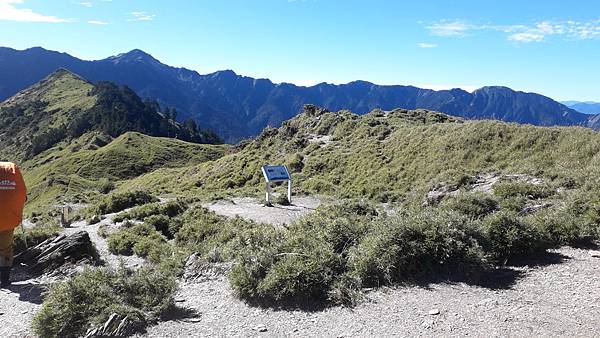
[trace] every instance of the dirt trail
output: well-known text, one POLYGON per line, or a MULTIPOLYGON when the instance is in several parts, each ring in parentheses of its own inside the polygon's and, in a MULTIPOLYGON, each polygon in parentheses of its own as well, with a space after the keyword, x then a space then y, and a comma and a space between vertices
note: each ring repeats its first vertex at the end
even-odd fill
MULTIPOLYGON (((355 308, 335 307, 304 309, 276 309, 251 306, 236 298, 223 274, 208 276, 196 282, 181 282, 176 299, 178 306, 185 310, 174 319, 158 323, 140 337, 376 337, 438 336, 443 337, 600 337, 600 255, 598 251, 565 247, 531 261, 524 265, 499 272, 492 288, 458 282, 434 282, 415 287, 384 288, 367 293, 364 301, 355 308)), ((0 337, 32 337, 29 327, 32 318, 40 305, 43 280, 31 279, 20 280, 19 276, 12 293, 0 292, 0 337)), ((262 222, 286 224, 314 210, 322 201, 309 198, 297 198, 294 202, 297 206, 269 208, 261 206, 255 199, 237 198, 230 202, 222 201, 205 205, 217 213, 231 217, 236 215, 262 222)), ((66 233, 87 230, 102 256, 110 264, 118 264, 123 258, 126 265, 135 266, 144 263, 140 258, 115 256, 108 252, 106 241, 96 233, 101 224, 111 224, 113 215, 109 215, 101 223, 89 226, 82 222, 75 223, 66 233)))
MULTIPOLYGON (((50 283, 55 281, 55 278, 44 276, 32 278, 24 274, 16 266, 13 276, 13 285, 9 292, 5 290, 0 290, 0 337, 34 337, 30 329, 31 321, 35 313, 40 307, 42 300, 42 293, 50 283)), ((139 257, 133 256, 127 257, 114 255, 109 252, 106 240, 98 235, 98 228, 103 224, 112 224, 112 219, 117 214, 108 214, 100 223, 93 225, 87 225, 87 222, 83 221, 73 223, 70 228, 63 229, 63 233, 69 235, 82 230, 88 232, 91 240, 95 245, 98 250, 101 257, 108 265, 113 266, 123 263, 126 266, 132 267, 142 265, 145 261, 139 257)), ((31 225, 27 222, 26 227, 31 225)))
POLYGON ((194 311, 200 319, 195 323, 185 319, 168 321, 149 328, 145 337, 387 337, 437 336, 442 337, 600 337, 600 258, 592 256, 593 251, 569 248, 563 248, 551 252, 542 259, 543 266, 514 267, 504 288, 488 288, 460 283, 438 283, 420 287, 405 287, 374 291, 367 294, 368 300, 353 309, 341 307, 332 307, 313 311, 268 309, 252 307, 234 297, 225 277, 200 283, 182 284, 178 295, 179 305, 194 311))
POLYGON ((293 201, 293 205, 288 206, 276 205, 272 207, 266 207, 262 202, 249 197, 243 198, 235 198, 227 200, 221 200, 204 204, 203 206, 223 216, 232 217, 238 216, 261 223, 269 223, 279 225, 289 224, 294 221, 315 210, 318 206, 322 204, 322 200, 314 197, 294 197, 293 201))

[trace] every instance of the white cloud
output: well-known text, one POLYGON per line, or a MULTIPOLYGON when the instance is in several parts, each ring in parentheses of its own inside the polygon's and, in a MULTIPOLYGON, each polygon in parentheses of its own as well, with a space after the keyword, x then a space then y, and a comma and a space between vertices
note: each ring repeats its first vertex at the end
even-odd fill
POLYGON ((443 36, 462 36, 466 35, 468 31, 473 30, 474 26, 466 24, 461 21, 441 21, 426 27, 432 35, 443 36))
POLYGON ((130 13, 133 18, 128 20, 131 21, 151 21, 157 16, 154 14, 148 14, 147 12, 143 11, 135 11, 130 13))
POLYGON ((59 18, 54 16, 50 16, 37 13, 30 9, 24 8, 17 8, 17 5, 23 4, 25 0, 0 0, 0 20, 10 21, 25 22, 39 22, 58 23, 69 22, 73 20, 59 18))
POLYGON ((545 36, 544 34, 533 32, 520 32, 522 33, 517 33, 509 35, 508 39, 512 41, 523 42, 538 42, 544 40, 545 36))
POLYGON ((427 43, 418 43, 418 47, 425 49, 436 48, 438 46, 437 44, 427 43))
POLYGON ((101 25, 107 25, 110 23, 103 21, 95 20, 91 20, 87 22, 88 24, 101 25))
POLYGON ((439 36, 456 37, 465 36, 476 31, 499 31, 507 34, 507 40, 524 43, 544 41, 551 37, 574 40, 580 40, 600 38, 600 19, 586 22, 581 22, 569 20, 565 21, 557 21, 547 20, 538 22, 534 24, 502 25, 478 25, 466 23, 462 21, 449 21, 445 20, 426 26, 431 35, 439 36))
POLYGON ((90 8, 94 6, 93 5, 91 2, 78 2, 77 4, 82 6, 90 8))

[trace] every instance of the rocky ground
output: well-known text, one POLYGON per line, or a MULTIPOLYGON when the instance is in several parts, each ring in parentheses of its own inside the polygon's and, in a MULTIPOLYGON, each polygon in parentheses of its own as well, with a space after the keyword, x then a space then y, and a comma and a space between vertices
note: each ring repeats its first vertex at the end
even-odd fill
MULTIPOLYGON (((13 275, 13 284, 9 290, 0 290, 0 337, 33 337, 30 327, 31 321, 35 313, 39 308, 42 302, 42 294, 52 282, 54 282, 61 276, 54 276, 46 274, 35 277, 31 277, 25 273, 23 268, 16 266, 13 275)), ((115 227, 112 221, 114 214, 109 214, 100 223, 93 225, 89 225, 84 221, 73 223, 70 228, 64 229, 63 233, 66 235, 71 235, 79 231, 86 231, 89 235, 90 239, 95 245, 101 259, 111 266, 122 263, 127 266, 137 266, 143 264, 143 259, 133 256, 127 257, 114 255, 109 252, 106 240, 98 235, 98 228, 103 225, 115 227)), ((26 225, 31 225, 26 222, 26 225)))
MULTIPOLYGON (((176 299, 179 311, 166 320, 148 328, 147 332, 137 337, 324 337, 401 337, 405 336, 482 337, 600 337, 600 251, 564 247, 516 266, 499 270, 478 283, 459 281, 423 281, 417 285, 367 290, 364 300, 354 308, 314 304, 309 308, 277 308, 245 304, 234 296, 225 276, 228 266, 205 270, 182 281, 176 299)), ((30 278, 17 272, 16 281, 10 292, 0 291, 0 337, 31 337, 30 322, 41 303, 43 289, 49 282, 46 277, 30 278)), ((323 201, 299 198, 294 201, 295 206, 270 208, 261 206, 255 199, 236 199, 208 204, 209 208, 222 215, 247 217, 256 221, 286 224, 315 209, 323 201)), ((111 214, 100 223, 91 226, 79 221, 64 231, 69 234, 82 230, 87 231, 103 259, 110 264, 141 265, 143 261, 137 258, 116 256, 109 253, 105 240, 96 233, 103 224, 113 228, 111 214)))
POLYGON ((294 197, 292 204, 288 206, 276 205, 269 207, 265 206, 263 202, 250 197, 221 200, 205 204, 203 206, 223 216, 232 217, 238 216, 261 223, 267 223, 281 225, 288 224, 315 210, 322 203, 321 199, 303 196, 304 197, 294 197))
POLYGON ((319 337, 405 337, 422 336, 465 337, 600 337, 600 252, 564 247, 519 267, 514 267, 498 273, 497 281, 493 275, 489 287, 457 283, 441 282, 391 289, 387 288, 367 293, 367 299, 355 308, 337 307, 305 309, 281 309, 250 306, 234 297, 224 276, 218 276, 210 280, 183 284, 177 296, 178 304, 190 312, 186 317, 163 322, 148 329, 145 337, 319 337))

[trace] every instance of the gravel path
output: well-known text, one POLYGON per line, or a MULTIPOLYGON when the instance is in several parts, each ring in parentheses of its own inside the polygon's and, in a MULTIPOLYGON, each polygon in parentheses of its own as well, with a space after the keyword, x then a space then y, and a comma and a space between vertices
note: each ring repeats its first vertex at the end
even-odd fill
MULTIPOLYGON (((0 290, 0 337, 35 337, 30 329, 31 322, 34 315, 41 306, 42 298, 41 294, 49 284, 56 279, 43 276, 36 278, 31 278, 21 273, 18 268, 13 275, 13 285, 10 292, 6 290, 0 290)), ((98 235, 98 228, 103 224, 112 224, 112 219, 117 214, 108 214, 100 223, 93 225, 89 225, 84 221, 73 223, 70 228, 63 229, 63 233, 69 235, 82 230, 88 232, 91 240, 96 246, 102 259, 111 266, 115 266, 123 262, 124 265, 130 267, 138 266, 144 263, 144 260, 136 256, 131 256, 127 257, 114 255, 109 252, 106 240, 98 235)), ((32 225, 27 222, 26 227, 32 225)))
POLYGON ((441 336, 446 337, 600 337, 600 259, 594 251, 564 247, 547 255, 554 261, 544 266, 527 266, 513 268, 514 273, 522 275, 513 285, 503 289, 494 289, 460 283, 445 283, 431 284, 424 287, 405 287, 374 291, 367 294, 368 299, 355 308, 333 307, 315 311, 285 310, 252 307, 235 298, 224 277, 199 283, 182 284, 178 296, 181 305, 197 313, 188 319, 170 320, 149 328, 146 337, 385 337, 441 336))
MULTIPOLYGON (((248 305, 234 296, 223 274, 210 275, 195 282, 182 282, 176 298, 178 306, 186 310, 172 318, 149 328, 147 333, 138 337, 366 337, 412 337, 417 336, 464 337, 600 337, 600 252, 566 247, 551 252, 542 258, 500 274, 495 289, 458 282, 432 283, 417 287, 384 288, 367 293, 364 301, 355 308, 335 307, 311 310, 262 308, 248 305)), ((40 306, 44 280, 18 277, 12 292, 0 292, 0 337, 32 337, 29 327, 33 316, 40 306)), ((312 211, 322 202, 318 199, 296 198, 295 206, 267 208, 252 199, 240 198, 231 202, 221 201, 207 205, 211 210, 230 217, 237 215, 261 222, 285 224, 312 211)), ((122 261, 129 266, 143 265, 143 260, 135 257, 123 257, 110 254, 105 240, 96 233, 101 224, 111 224, 114 215, 108 215, 101 223, 89 226, 82 222, 74 223, 65 233, 87 230, 104 260, 113 265, 122 261)))
POLYGON ((89 233, 90 239, 95 245, 100 255, 101 259, 105 261, 110 266, 117 266, 122 263, 127 267, 134 267, 142 265, 144 263, 144 259, 134 255, 130 256, 120 256, 112 254, 108 249, 108 245, 107 240, 98 234, 98 230, 103 224, 112 228, 116 228, 113 222, 113 218, 117 215, 117 213, 105 215, 104 218, 99 223, 92 225, 88 225, 86 221, 75 222, 68 228, 64 229, 64 233, 68 235, 84 230, 89 233))
POLYGON ((263 205, 262 201, 258 201, 254 198, 246 197, 244 198, 235 198, 227 200, 221 200, 210 203, 203 204, 204 207, 218 214, 229 217, 239 216, 243 218, 255 221, 259 223, 269 223, 279 225, 288 224, 315 210, 322 202, 322 200, 314 197, 294 197, 292 201, 293 205, 288 206, 276 205, 272 207, 267 207, 263 205))

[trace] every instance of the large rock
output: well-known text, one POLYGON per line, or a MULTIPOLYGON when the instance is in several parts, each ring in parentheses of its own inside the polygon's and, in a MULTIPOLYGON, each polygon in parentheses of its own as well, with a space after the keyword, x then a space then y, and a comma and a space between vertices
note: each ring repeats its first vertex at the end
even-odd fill
POLYGON ((101 262, 98 253, 87 232, 80 231, 69 236, 61 235, 55 238, 47 240, 23 252, 15 257, 15 262, 28 266, 31 272, 37 274, 49 273, 68 264, 76 265, 80 264, 99 265, 101 262))

